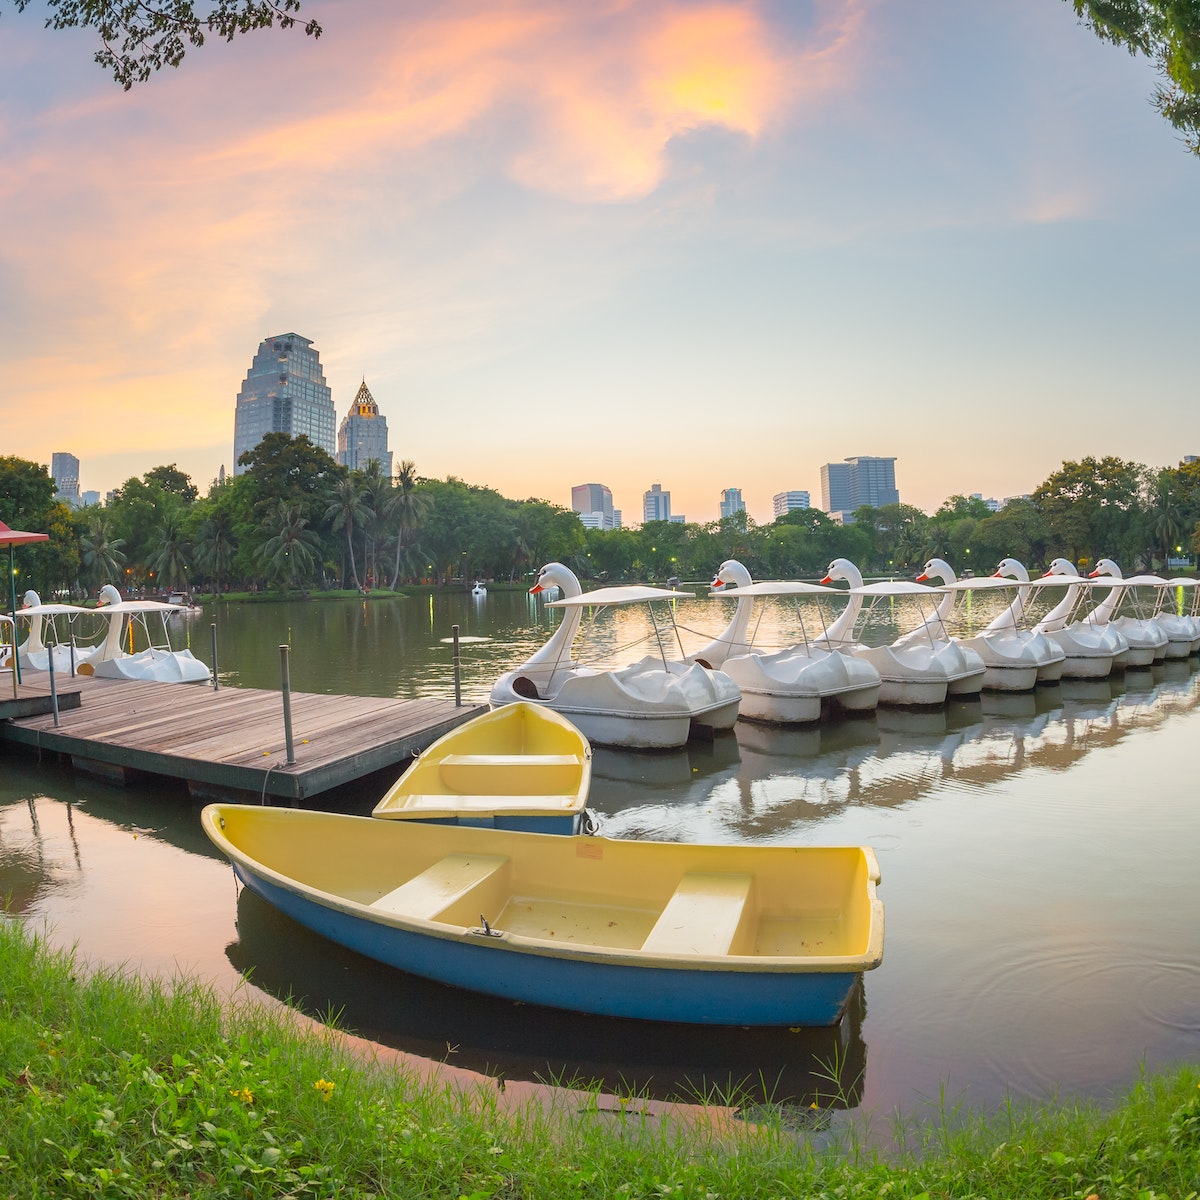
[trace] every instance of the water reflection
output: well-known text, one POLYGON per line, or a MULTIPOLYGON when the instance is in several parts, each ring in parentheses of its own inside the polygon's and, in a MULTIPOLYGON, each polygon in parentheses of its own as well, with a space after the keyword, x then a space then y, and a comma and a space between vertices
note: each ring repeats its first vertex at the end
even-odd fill
POLYGON ((1114 746, 1133 731, 1151 729, 1200 705, 1200 678, 1194 661, 1169 663, 1105 680, 1068 681, 1025 694, 991 694, 928 711, 879 709, 873 717, 828 722, 812 728, 788 729, 739 722, 732 737, 690 747, 663 760, 613 749, 596 758, 590 807, 601 817, 601 831, 608 836, 717 841, 810 840, 820 822, 851 806, 903 807, 948 787, 985 788, 1030 770, 1063 771, 1090 752, 1114 746))
POLYGON ((507 1003, 395 971, 328 942, 283 915, 252 892, 242 888, 237 903, 237 938, 224 950, 231 964, 257 987, 321 1020, 335 1013, 341 1026, 383 1044, 504 1079, 592 1085, 623 1095, 636 1094, 656 1099, 692 1101, 704 1098, 807 1109, 814 1101, 821 1109, 857 1106, 867 1063, 861 1028, 867 1005, 860 980, 840 1025, 821 1029, 715 1029, 589 1017, 533 1006, 507 1003))

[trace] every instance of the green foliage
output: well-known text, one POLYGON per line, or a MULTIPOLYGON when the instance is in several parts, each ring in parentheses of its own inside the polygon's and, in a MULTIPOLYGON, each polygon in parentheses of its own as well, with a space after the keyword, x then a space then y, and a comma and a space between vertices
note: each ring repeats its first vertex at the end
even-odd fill
MULTIPOLYGON (((103 46, 93 55, 96 63, 111 72, 115 81, 128 91, 135 82, 144 82, 164 66, 179 67, 189 47, 201 47, 210 35, 230 42, 239 34, 262 28, 291 28, 296 24, 301 0, 214 0, 203 15, 197 12, 195 0, 162 0, 152 5, 139 0, 46 0, 51 15, 46 18, 46 27, 56 29, 80 28, 95 29, 103 46)), ((323 31, 317 20, 308 20, 303 26, 307 35, 318 39, 323 31)), ((31 0, 13 0, 19 12, 27 8, 31 0)))
POLYGON ((1200 155, 1200 4, 1195 0, 1071 0, 1076 14, 1100 38, 1152 59, 1164 82, 1157 87, 1154 98, 1155 107, 1183 136, 1184 143, 1193 154, 1200 155))

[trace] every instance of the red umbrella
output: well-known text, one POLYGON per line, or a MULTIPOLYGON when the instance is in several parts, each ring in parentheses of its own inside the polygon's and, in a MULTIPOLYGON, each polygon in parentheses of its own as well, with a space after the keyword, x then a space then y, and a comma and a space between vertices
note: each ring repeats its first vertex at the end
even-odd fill
MULTIPOLYGON (((10 597, 11 603, 10 612, 15 618, 16 608, 14 551, 13 547, 18 544, 25 544, 49 540, 48 534, 13 530, 2 520, 0 520, 0 546, 7 545, 9 549, 9 567, 10 597)), ((14 663, 17 672, 16 677, 19 682, 19 667, 14 654, 14 663)))

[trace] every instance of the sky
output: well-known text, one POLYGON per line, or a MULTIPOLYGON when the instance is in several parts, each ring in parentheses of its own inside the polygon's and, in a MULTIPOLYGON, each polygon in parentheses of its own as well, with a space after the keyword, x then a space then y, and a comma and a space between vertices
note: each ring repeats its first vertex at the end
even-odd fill
POLYGON ((856 455, 895 456, 900 499, 932 512, 951 494, 1027 494, 1064 461, 1109 454, 1159 467, 1198 452, 1195 282, 1200 272, 1200 164, 1152 107, 1153 64, 1097 40, 1062 0, 924 0, 917 5, 871 0, 447 0, 303 0, 326 30, 319 40, 276 29, 208 45, 126 94, 93 60, 95 34, 44 30, 41 0, 22 13, 0 0, 0 452, 45 463, 65 449, 81 459, 81 488, 104 492, 156 466, 175 462, 205 490, 222 465, 231 470, 235 399, 262 339, 291 331, 314 341, 340 422, 364 379, 388 421, 391 450, 419 471, 568 506, 573 483, 606 483, 628 526, 641 522, 642 492, 659 482, 688 521, 715 520, 722 488, 739 487, 753 519, 770 522, 774 493, 805 488, 820 505, 820 464, 856 455))

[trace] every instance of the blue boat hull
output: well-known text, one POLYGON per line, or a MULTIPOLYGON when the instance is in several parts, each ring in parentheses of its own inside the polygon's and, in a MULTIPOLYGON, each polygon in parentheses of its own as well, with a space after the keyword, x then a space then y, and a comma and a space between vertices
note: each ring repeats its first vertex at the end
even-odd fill
POLYGON ((859 972, 765 972, 630 966, 514 950, 501 939, 457 934, 438 936, 375 921, 324 904, 249 871, 243 864, 234 863, 234 871, 243 884, 300 924, 345 947, 398 969, 443 983, 509 1000, 603 1016, 721 1026, 828 1026, 839 1021, 859 972))

